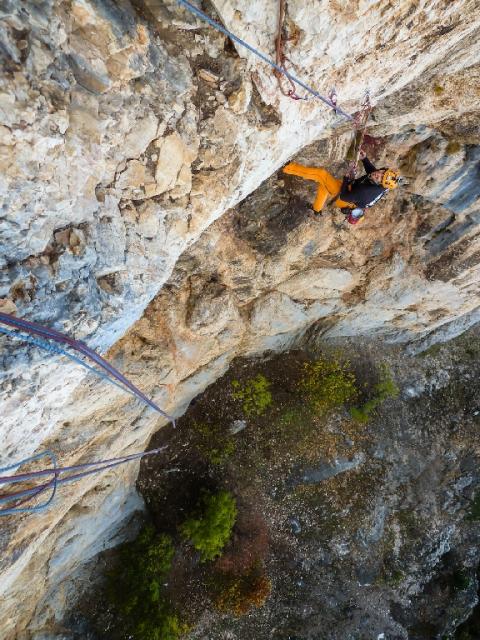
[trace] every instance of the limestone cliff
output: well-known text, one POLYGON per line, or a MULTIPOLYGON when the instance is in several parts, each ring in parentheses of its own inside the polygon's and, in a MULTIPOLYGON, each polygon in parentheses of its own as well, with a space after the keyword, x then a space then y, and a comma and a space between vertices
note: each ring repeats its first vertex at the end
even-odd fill
MULTIPOLYGON (((308 2, 292 0, 288 3, 288 57, 300 76, 325 93, 335 84, 343 107, 354 112, 368 89, 376 107, 370 132, 380 143, 372 152, 374 161, 399 165, 409 183, 370 212, 362 226, 347 230, 338 214, 328 212, 319 220, 306 212, 313 186, 273 174, 290 158, 327 165, 340 175, 351 139, 351 127, 315 100, 296 102, 283 97, 268 67, 189 15, 172 0, 46 0, 42 2, 5 0, 0 7, 0 54, 3 69, 0 98, 1 194, 0 308, 60 329, 109 354, 116 364, 164 408, 179 415, 198 392, 224 372, 235 355, 284 348, 316 321, 327 336, 380 335, 401 342, 444 340, 479 320, 479 47, 480 24, 475 0, 378 2, 308 2)), ((0 521, 3 638, 43 638, 75 592, 75 583, 66 579, 106 545, 114 544, 125 520, 141 505, 133 487, 137 469, 133 466, 65 488, 48 512, 0 521)), ((65 465, 142 449, 159 423, 152 413, 67 362, 2 338, 0 460, 4 464, 50 446, 65 465)), ((272 56, 276 25, 276 3, 217 1, 205 8, 238 34, 272 56)))

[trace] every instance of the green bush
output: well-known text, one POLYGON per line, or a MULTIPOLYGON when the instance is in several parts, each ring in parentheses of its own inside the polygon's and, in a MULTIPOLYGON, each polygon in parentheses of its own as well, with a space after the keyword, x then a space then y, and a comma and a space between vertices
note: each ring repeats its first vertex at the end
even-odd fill
POLYGON ((163 584, 171 568, 174 550, 171 538, 163 534, 158 535, 152 526, 146 526, 142 530, 136 540, 121 547, 119 562, 116 568, 108 574, 107 593, 129 634, 136 640, 177 640, 186 630, 186 626, 180 622, 177 616, 171 609, 166 598, 163 584))
POLYGON ((381 380, 373 387, 373 397, 360 407, 353 407, 349 410, 353 419, 360 423, 365 424, 369 421, 377 407, 389 398, 397 397, 399 393, 399 390, 393 379, 390 371, 387 365, 383 364, 381 367, 381 380))
POLYGON ((189 518, 181 525, 180 530, 183 537, 191 542, 196 550, 200 552, 201 562, 205 562, 221 555, 223 548, 230 539, 237 515, 236 499, 228 491, 221 491, 216 494, 204 493, 198 508, 198 516, 189 518))
POLYGON ((244 413, 247 417, 263 415, 268 407, 272 404, 272 396, 269 390, 270 382, 262 374, 258 374, 254 378, 247 380, 243 386, 238 380, 233 380, 231 384, 235 390, 232 395, 234 399, 243 400, 242 408, 244 413))
POLYGON ((300 387, 307 395, 313 407, 319 414, 323 414, 337 407, 342 405, 356 395, 355 376, 351 370, 348 362, 342 363, 336 358, 328 360, 324 356, 313 362, 304 364, 304 375, 300 383, 300 387))

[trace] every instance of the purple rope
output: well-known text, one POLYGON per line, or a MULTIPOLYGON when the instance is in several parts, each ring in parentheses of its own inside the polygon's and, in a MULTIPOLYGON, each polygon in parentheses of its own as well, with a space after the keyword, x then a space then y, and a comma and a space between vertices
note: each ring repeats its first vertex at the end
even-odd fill
MULTIPOLYGON (((25 498, 19 503, 13 509, 30 500, 37 496, 38 494, 52 486, 54 482, 56 486, 81 479, 81 478, 108 470, 136 459, 140 459, 144 457, 157 454, 163 451, 167 447, 162 447, 156 449, 111 459, 76 465, 65 467, 58 467, 54 469, 46 469, 22 474, 0 477, 0 483, 7 484, 11 484, 47 475, 54 474, 55 478, 48 482, 32 488, 8 494, 4 494, 0 495, 0 502, 13 501, 21 498, 25 498), (81 469, 89 469, 80 473, 75 473, 66 477, 60 477, 60 474, 70 471, 80 470, 81 469), (96 467, 92 469, 88 467, 96 467)), ((0 515, 8 515, 12 510, 8 510, 4 511, 0 509, 0 515)))
POLYGON ((26 331, 31 334, 54 340, 59 343, 64 344, 79 352, 97 364, 131 391, 134 395, 170 421, 175 427, 175 422, 174 418, 166 413, 113 366, 84 343, 71 338, 64 334, 53 329, 48 328, 33 322, 18 318, 9 314, 0 312, 0 323, 2 323, 26 331))

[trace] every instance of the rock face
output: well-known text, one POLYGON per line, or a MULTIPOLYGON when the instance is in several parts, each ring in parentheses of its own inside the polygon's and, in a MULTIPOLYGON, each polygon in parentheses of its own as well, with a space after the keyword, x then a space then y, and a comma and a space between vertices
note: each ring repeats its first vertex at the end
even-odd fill
MULTIPOLYGON (((60 329, 111 355, 118 366, 169 411, 181 413, 195 395, 225 370, 234 355, 284 348, 316 321, 327 337, 378 334, 396 342, 445 340, 479 320, 479 52, 477 44, 480 27, 473 0, 387 3, 349 3, 288 2, 288 57, 303 79, 325 92, 336 84, 343 107, 355 111, 368 88, 376 107, 371 132, 380 143, 370 152, 375 162, 399 164, 409 184, 375 207, 362 225, 348 230, 337 213, 314 219, 301 201, 312 199, 312 184, 271 175, 302 148, 297 161, 324 164, 340 175, 351 138, 350 127, 316 101, 296 102, 281 96, 272 73, 255 58, 194 19, 174 1, 129 0, 5 1, 0 9, 0 55, 4 72, 0 92, 0 197, 0 308, 60 329)), ((49 511, 0 521, 3 638, 29 638, 50 630, 75 590, 65 578, 104 546, 115 543, 121 524, 140 505, 133 488, 136 466, 67 487, 49 511)), ((0 459, 7 464, 50 446, 60 454, 62 464, 114 456, 143 448, 158 424, 155 416, 72 365, 2 337, 0 459)), ((276 30, 276 14, 259 2, 218 2, 208 8, 236 33, 270 55, 276 30)))

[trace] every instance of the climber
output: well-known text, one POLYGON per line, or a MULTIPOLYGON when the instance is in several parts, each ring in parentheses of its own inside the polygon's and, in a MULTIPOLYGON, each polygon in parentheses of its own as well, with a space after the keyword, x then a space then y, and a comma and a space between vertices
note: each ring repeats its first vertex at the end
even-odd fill
POLYGON ((287 164, 283 169, 284 173, 297 176, 318 182, 317 194, 312 208, 315 213, 319 214, 329 198, 335 198, 334 205, 339 208, 347 216, 347 221, 351 224, 356 224, 364 215, 364 210, 374 205, 388 190, 396 188, 400 177, 398 172, 388 168, 376 169, 367 157, 365 152, 361 150, 360 155, 366 174, 360 178, 354 180, 345 175, 343 182, 335 178, 324 168, 307 167, 294 163, 287 164))

